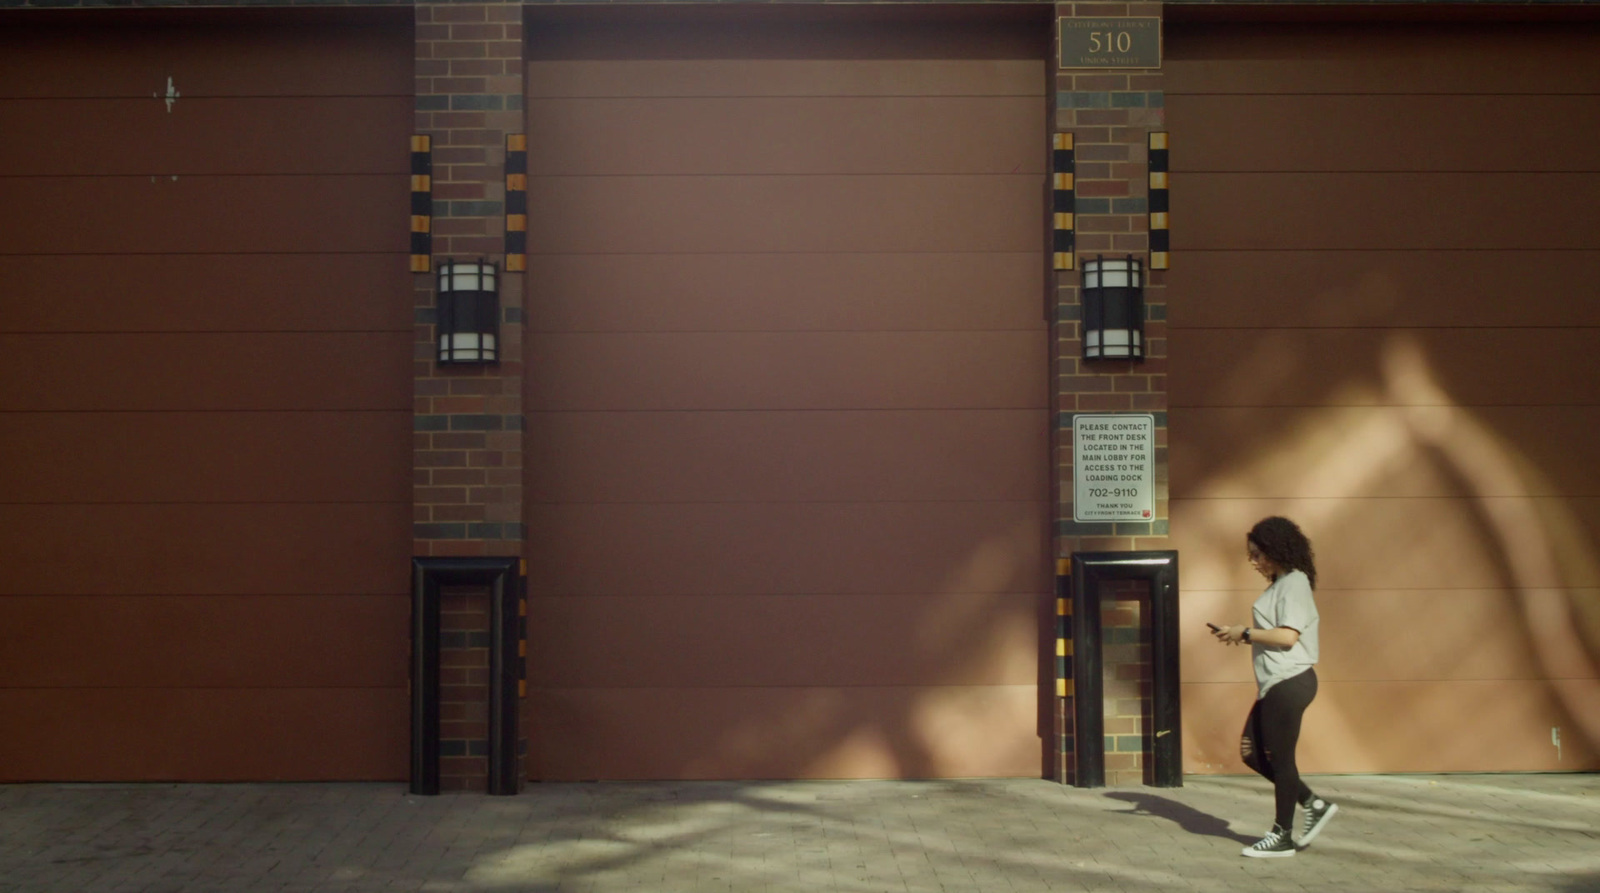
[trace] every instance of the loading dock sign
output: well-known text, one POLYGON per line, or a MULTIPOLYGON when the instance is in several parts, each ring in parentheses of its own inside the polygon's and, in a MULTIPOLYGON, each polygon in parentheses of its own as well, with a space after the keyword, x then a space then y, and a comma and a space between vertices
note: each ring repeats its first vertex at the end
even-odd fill
POLYGON ((1073 420, 1074 520, 1078 522, 1151 522, 1154 517, 1153 485, 1155 456, 1153 414, 1077 414, 1073 420))

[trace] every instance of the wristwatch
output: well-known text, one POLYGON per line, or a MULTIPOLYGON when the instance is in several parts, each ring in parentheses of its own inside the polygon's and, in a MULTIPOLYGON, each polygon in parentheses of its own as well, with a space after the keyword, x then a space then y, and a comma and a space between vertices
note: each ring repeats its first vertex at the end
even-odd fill
POLYGON ((1251 643, 1251 632, 1249 627, 1246 627, 1241 634, 1241 639, 1244 643, 1249 644, 1251 643))

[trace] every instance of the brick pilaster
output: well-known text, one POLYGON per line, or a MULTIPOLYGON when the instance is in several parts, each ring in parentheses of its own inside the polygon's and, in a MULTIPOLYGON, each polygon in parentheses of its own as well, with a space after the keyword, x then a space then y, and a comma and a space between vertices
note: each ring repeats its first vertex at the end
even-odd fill
MULTIPOLYGON (((1059 558, 1077 551, 1113 551, 1168 548, 1167 367, 1165 273, 1151 271, 1146 286, 1146 359, 1139 361, 1082 361, 1078 270, 1055 274, 1055 312, 1052 328, 1052 360, 1055 370, 1056 427, 1053 439, 1056 547, 1059 558), (1149 523, 1079 524, 1073 521, 1072 419, 1077 412, 1153 412, 1156 421, 1155 520, 1149 523)), ((1164 90, 1161 70, 1055 69, 1054 131, 1074 134, 1076 247, 1079 270, 1085 257, 1135 255, 1149 263, 1147 141, 1149 132, 1164 130, 1164 90)), ((1057 17, 1161 17, 1162 3, 1064 3, 1055 4, 1057 17)), ((1074 775, 1071 698, 1057 698, 1055 724, 1058 742, 1057 780, 1071 783, 1074 775)), ((1118 673, 1113 655, 1127 656, 1107 648, 1104 653, 1109 681, 1118 673)), ((1107 750, 1108 782, 1120 762, 1107 750)), ((1107 706, 1115 703, 1107 684, 1107 706)), ((1173 151, 1181 152, 1181 137, 1173 151)))
MULTIPOLYGON (((522 7, 507 0, 418 0, 415 4, 415 132, 433 138, 433 257, 437 260, 490 260, 500 268, 500 362, 483 366, 441 366, 436 363, 435 281, 431 273, 415 277, 414 406, 414 554, 421 556, 519 556, 524 554, 523 483, 523 274, 504 272, 506 136, 525 130, 522 7)), ((487 771, 487 601, 475 592, 448 593, 444 606, 442 670, 441 787, 447 790, 485 790, 487 771)))

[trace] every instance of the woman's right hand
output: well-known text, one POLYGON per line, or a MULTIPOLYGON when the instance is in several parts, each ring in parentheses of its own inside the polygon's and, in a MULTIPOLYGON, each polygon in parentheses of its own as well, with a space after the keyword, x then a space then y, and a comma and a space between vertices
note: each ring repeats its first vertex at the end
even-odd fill
POLYGON ((1243 625, 1219 627, 1213 626, 1212 635, 1223 644, 1230 645, 1242 644, 1243 631, 1248 628, 1243 625))

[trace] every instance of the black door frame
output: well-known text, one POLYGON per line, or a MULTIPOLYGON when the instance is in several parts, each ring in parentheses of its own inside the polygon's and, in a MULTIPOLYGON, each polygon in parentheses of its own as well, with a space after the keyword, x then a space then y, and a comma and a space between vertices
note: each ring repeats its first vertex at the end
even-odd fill
POLYGON ((448 585, 488 586, 491 604, 488 766, 488 794, 515 795, 521 786, 517 771, 519 705, 525 676, 523 646, 526 636, 522 560, 514 557, 421 557, 413 559, 410 793, 436 796, 440 791, 440 619, 441 587, 448 585))
POLYGON ((1152 761, 1152 785, 1158 787, 1182 787, 1182 736, 1178 649, 1178 552, 1170 550, 1113 552, 1074 552, 1071 560, 1070 609, 1061 619, 1068 628, 1060 631, 1061 637, 1071 639, 1071 682, 1074 705, 1074 785, 1082 788, 1105 786, 1102 646, 1099 583, 1108 580, 1148 580, 1151 606, 1149 613, 1152 707, 1149 748, 1152 761))

